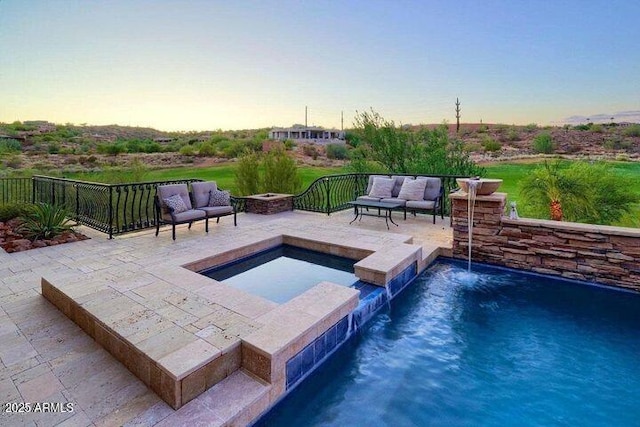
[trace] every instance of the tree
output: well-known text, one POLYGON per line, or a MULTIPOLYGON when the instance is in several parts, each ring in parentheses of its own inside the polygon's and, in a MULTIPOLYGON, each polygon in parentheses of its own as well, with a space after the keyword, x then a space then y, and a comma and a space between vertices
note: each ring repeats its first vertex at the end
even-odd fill
POLYGON ((555 220, 563 220, 599 224, 610 224, 618 221, 627 213, 632 212, 634 203, 638 202, 640 198, 628 190, 630 186, 628 178, 618 175, 607 165, 603 163, 592 164, 584 162, 574 162, 567 166, 557 162, 550 164, 545 162, 543 166, 537 168, 522 182, 520 192, 524 199, 526 212, 537 217, 546 217, 555 220))
POLYGON ((409 132, 398 127, 396 127, 394 122, 386 120, 371 108, 370 112, 357 113, 355 120, 355 131, 358 135, 360 140, 368 146, 367 156, 384 166, 389 172, 404 173, 408 173, 408 163, 415 153, 415 148, 411 142, 409 136, 409 132))
POLYGON ((235 172, 235 184, 238 189, 239 195, 246 195, 257 194, 260 190, 260 180, 259 167, 260 163, 257 153, 247 150, 238 158, 238 166, 235 172))

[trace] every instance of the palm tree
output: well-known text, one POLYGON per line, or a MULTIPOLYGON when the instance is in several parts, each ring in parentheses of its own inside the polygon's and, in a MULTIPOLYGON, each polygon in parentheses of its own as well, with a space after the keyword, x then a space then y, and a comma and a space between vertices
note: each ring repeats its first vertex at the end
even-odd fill
POLYGON ((529 175, 525 179, 522 183, 520 192, 524 199, 525 203, 535 206, 539 206, 543 205, 548 207, 549 217, 553 220, 562 221, 564 216, 563 209, 563 205, 571 205, 571 210, 575 212, 586 211, 594 207, 590 200, 591 196, 587 183, 565 173, 560 167, 559 161, 551 164, 545 161, 543 167, 538 167, 529 175))

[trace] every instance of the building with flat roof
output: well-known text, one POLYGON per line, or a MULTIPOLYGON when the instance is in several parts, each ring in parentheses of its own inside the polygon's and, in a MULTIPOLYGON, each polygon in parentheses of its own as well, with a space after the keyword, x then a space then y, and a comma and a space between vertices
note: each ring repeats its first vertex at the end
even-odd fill
POLYGON ((286 128, 273 128, 269 133, 269 138, 275 140, 292 140, 298 142, 310 142, 323 143, 344 141, 344 131, 336 129, 325 129, 321 127, 297 125, 293 125, 292 127, 286 128))

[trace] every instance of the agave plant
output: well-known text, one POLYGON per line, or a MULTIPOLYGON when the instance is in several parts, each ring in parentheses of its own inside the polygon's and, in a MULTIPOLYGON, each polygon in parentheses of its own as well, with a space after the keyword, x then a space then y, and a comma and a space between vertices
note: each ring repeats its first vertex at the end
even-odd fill
POLYGON ((71 230, 72 226, 69 224, 68 213, 63 207, 44 203, 33 205, 23 217, 24 221, 19 228, 18 231, 27 237, 33 240, 42 239, 50 239, 66 231, 71 230))

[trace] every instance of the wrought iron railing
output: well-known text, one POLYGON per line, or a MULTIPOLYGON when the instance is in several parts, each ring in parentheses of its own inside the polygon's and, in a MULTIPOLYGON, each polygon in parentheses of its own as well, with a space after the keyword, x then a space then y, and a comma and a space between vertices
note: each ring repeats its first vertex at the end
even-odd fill
POLYGON ((194 179, 116 184, 106 184, 40 176, 33 176, 33 183, 34 203, 43 202, 63 206, 69 211, 77 222, 108 234, 110 238, 114 235, 156 226, 154 211, 154 198, 158 185, 184 183, 188 184, 200 180, 194 179))
POLYGON ((21 203, 30 203, 33 199, 33 190, 31 178, 2 178, 0 181, 0 204, 21 203))
MULTIPOLYGON (((370 174, 342 174, 338 175, 329 175, 316 179, 305 191, 298 195, 294 196, 294 209, 325 213, 329 214, 338 211, 350 208, 349 202, 355 200, 356 197, 365 194, 370 174)), ((413 177, 422 176, 427 176, 440 178, 443 184, 445 196, 457 186, 456 182, 456 178, 463 178, 468 176, 450 175, 430 175, 398 174, 396 175, 413 177)), ((443 201, 445 214, 449 214, 450 210, 449 201, 448 197, 444 197, 443 201)))

